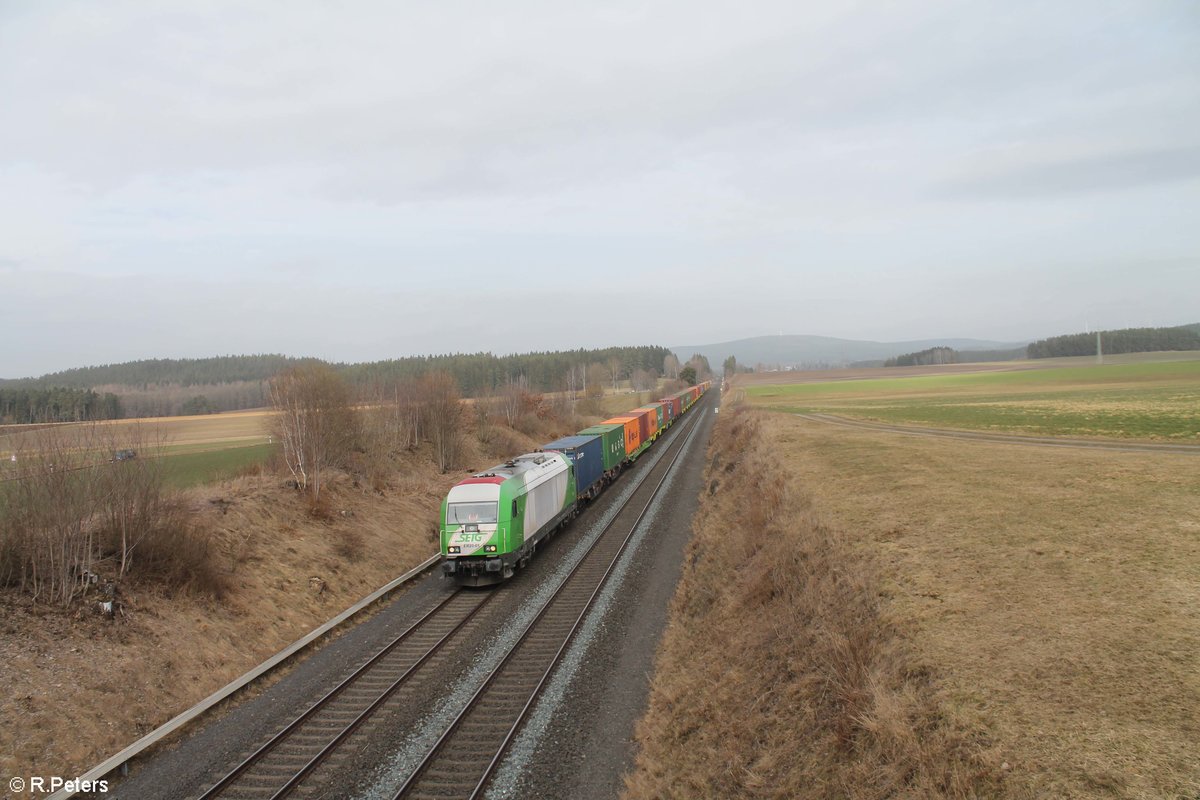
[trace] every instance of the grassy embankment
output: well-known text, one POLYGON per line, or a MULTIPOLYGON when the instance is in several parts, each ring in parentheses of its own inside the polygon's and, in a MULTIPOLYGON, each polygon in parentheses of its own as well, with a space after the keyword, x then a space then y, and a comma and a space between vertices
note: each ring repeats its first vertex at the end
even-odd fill
MULTIPOLYGON (((971 796, 1096 798, 1195 797, 1200 789, 1200 481, 1196 456, 1065 449, 934 439, 828 425, 751 408, 720 420, 706 495, 654 681, 651 710, 639 731, 642 749, 629 796, 881 797, 971 796)), ((861 408, 862 388, 841 384, 813 394, 843 408, 861 408)), ((1051 384, 1080 385, 1114 373, 1055 376, 1051 384)), ((1144 420, 1138 430, 1164 430, 1157 420, 1144 420)), ((783 392, 760 393, 768 409, 783 392)), ((1171 381, 1152 369, 1147 383, 1171 381)), ((921 421, 941 427, 950 423, 935 416, 921 421)))
POLYGON ((996 788, 1002 764, 984 731, 950 707, 940 694, 937 671, 919 657, 907 639, 908 623, 894 615, 884 596, 884 564, 856 532, 826 525, 803 487, 783 466, 770 423, 758 414, 726 405, 714 434, 707 483, 653 679, 649 711, 639 725, 637 770, 627 779, 629 798, 847 798, 963 796, 996 788))
POLYGON ((743 390, 754 403, 780 410, 805 413, 830 413, 891 423, 1057 436, 1116 437, 1153 440, 1200 441, 1200 359, 1001 371, 858 380, 835 380, 777 385, 750 385, 743 390))

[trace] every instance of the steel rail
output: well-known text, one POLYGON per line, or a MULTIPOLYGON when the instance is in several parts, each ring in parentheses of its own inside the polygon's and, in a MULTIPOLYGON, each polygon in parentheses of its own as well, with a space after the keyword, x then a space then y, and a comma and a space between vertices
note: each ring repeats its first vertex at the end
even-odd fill
POLYGON ((646 514, 666 479, 672 474, 675 464, 687 448, 692 438, 697 434, 699 427, 697 423, 671 461, 648 501, 631 527, 620 548, 589 598, 586 605, 536 686, 533 692, 521 710, 470 796, 470 800, 475 800, 482 792, 528 713, 539 697, 545 684, 561 660, 600 592, 605 586, 612 571, 616 566, 634 534, 641 525, 646 514))
MULTIPOLYGON (((227 790, 236 780, 261 761, 320 711, 326 708, 348 688, 356 683, 378 663, 463 593, 461 589, 457 589, 403 631, 273 736, 200 796, 199 800, 209 800, 227 790)), ((283 798, 352 732, 386 701, 413 672, 423 664, 466 624, 490 599, 491 595, 481 595, 481 600, 447 633, 441 637, 396 679, 363 711, 344 729, 279 790, 271 797, 283 798)))
MULTIPOLYGON (((78 777, 78 782, 99 781, 116 770, 124 768, 129 762, 246 687, 272 671, 359 613, 410 581, 441 560, 442 556, 439 552, 382 587, 223 687, 78 777)), ((75 796, 78 792, 62 789, 49 796, 48 800, 63 800, 75 796)))

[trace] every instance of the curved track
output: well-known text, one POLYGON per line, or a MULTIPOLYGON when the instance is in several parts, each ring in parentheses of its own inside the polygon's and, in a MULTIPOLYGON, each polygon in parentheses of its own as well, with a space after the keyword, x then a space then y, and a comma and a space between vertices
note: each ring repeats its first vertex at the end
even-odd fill
POLYGON ((1132 452, 1146 452, 1200 455, 1200 445, 1128 442, 1028 436, 965 431, 948 429, 901 426, 847 418, 828 414, 794 414, 799 418, 827 424, 910 435, 1010 444, 1132 452))
POLYGON ((695 413, 685 436, 681 430, 668 446, 675 449, 670 458, 664 457, 652 468, 618 514, 611 521, 508 652, 444 732, 394 796, 398 798, 474 798, 480 796, 512 740, 627 545, 659 495, 662 486, 697 431, 702 414, 695 413))

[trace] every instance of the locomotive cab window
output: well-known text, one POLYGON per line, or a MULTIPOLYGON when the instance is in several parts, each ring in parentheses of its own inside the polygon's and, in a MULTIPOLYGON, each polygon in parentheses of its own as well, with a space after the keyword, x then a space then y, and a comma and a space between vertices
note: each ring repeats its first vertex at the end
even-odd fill
POLYGON ((481 523, 485 524, 496 523, 498 518, 498 503, 492 502, 476 502, 474 503, 449 503, 447 507, 447 524, 454 524, 481 523))

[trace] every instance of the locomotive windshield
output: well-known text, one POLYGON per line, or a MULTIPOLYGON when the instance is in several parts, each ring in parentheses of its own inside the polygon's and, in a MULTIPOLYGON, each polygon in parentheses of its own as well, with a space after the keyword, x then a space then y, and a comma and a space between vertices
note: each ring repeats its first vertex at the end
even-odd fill
POLYGON ((487 523, 496 523, 498 518, 498 502, 479 502, 469 503, 461 502, 459 503, 448 503, 446 524, 487 523))

